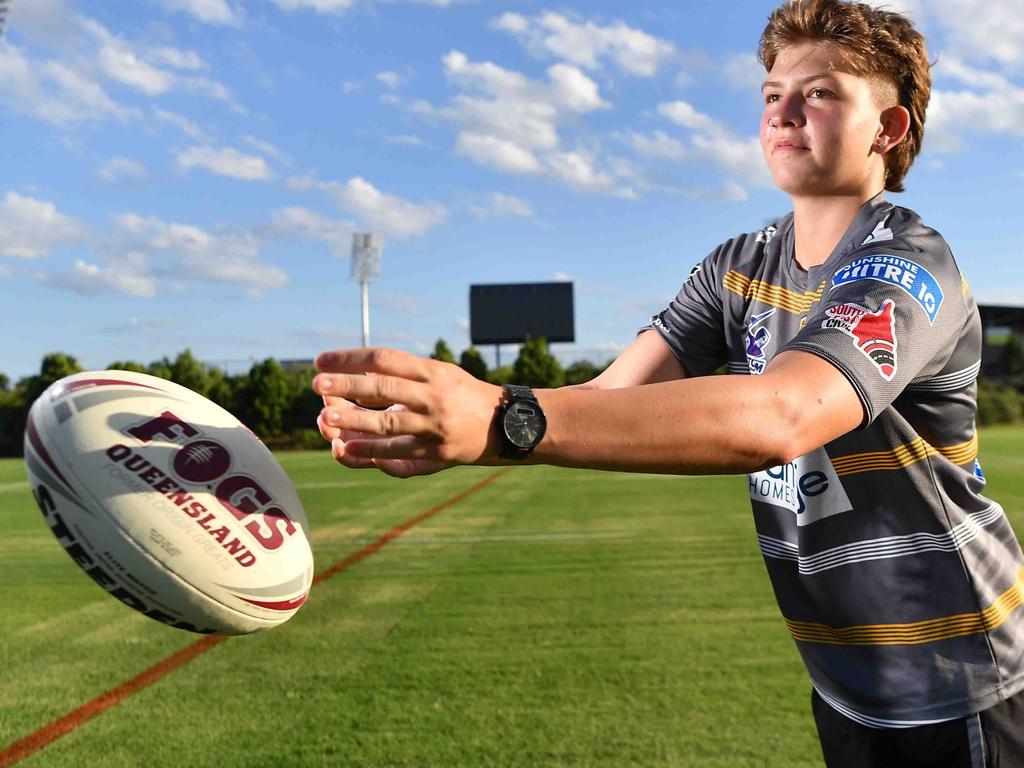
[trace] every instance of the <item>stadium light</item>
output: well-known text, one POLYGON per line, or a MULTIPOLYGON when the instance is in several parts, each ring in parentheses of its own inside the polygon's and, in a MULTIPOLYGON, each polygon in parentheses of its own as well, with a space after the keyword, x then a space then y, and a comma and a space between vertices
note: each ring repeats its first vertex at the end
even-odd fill
POLYGON ((369 347, 369 310, 368 287, 369 281, 379 278, 383 243, 381 235, 376 233, 353 233, 351 278, 361 283, 362 305, 362 347, 369 347))

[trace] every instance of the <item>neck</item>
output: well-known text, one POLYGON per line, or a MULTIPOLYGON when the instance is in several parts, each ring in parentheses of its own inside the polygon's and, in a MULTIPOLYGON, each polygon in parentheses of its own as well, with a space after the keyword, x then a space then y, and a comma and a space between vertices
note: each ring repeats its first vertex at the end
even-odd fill
POLYGON ((860 209, 875 193, 854 195, 819 197, 793 197, 795 248, 795 257, 798 265, 805 270, 823 263, 827 260, 848 229, 860 209))

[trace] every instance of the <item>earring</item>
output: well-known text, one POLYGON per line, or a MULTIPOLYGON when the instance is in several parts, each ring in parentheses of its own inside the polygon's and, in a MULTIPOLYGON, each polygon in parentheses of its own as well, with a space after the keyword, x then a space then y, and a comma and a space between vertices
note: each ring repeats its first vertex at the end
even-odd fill
POLYGON ((875 142, 874 146, 875 151, 881 155, 884 149, 884 145, 880 142, 875 142))

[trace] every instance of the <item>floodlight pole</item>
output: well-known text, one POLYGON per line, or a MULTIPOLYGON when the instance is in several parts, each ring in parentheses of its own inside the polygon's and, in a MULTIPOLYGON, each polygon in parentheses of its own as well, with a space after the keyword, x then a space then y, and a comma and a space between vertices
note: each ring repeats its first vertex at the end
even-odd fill
POLYGON ((362 327, 362 344, 364 348, 369 346, 369 295, 368 290, 369 280, 379 278, 382 249, 382 235, 374 233, 353 233, 351 277, 361 283, 362 327))
POLYGON ((362 346, 365 348, 369 346, 369 310, 368 281, 364 279, 361 283, 362 313, 362 346))

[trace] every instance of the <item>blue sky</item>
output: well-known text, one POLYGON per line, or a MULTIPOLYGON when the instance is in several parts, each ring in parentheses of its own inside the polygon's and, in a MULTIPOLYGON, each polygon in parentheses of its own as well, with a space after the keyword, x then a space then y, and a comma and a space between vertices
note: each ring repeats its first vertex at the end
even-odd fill
MULTIPOLYGON (((308 358, 323 349, 356 346, 360 340, 359 287, 348 279, 352 231, 379 231, 385 236, 381 279, 371 286, 371 342, 426 354, 441 336, 458 352, 468 345, 468 285, 569 279, 575 282, 577 343, 555 345, 562 360, 612 358, 673 295, 693 264, 725 238, 755 229, 788 209, 788 199, 771 187, 756 142, 762 77, 752 55, 772 2, 691 3, 410 0, 164 0, 14 0, 0 51, 0 318, 4 342, 0 370, 15 379, 35 372, 44 353, 63 350, 93 368, 121 358, 147 362, 190 347, 200 359, 237 371, 264 357, 308 358)), ((981 302, 1024 303, 1020 250, 1024 177, 1024 25, 1017 0, 900 0, 887 5, 910 13, 925 33, 936 65, 925 147, 896 202, 913 208, 945 235, 981 302)))

